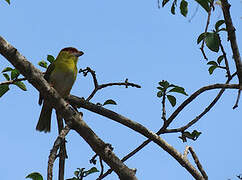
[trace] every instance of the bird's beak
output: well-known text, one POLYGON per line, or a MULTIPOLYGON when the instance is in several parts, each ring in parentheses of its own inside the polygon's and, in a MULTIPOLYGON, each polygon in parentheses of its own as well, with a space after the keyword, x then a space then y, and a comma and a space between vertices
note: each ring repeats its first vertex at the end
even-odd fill
POLYGON ((81 51, 77 51, 79 52, 75 52, 74 55, 77 57, 81 56, 85 53, 81 51))

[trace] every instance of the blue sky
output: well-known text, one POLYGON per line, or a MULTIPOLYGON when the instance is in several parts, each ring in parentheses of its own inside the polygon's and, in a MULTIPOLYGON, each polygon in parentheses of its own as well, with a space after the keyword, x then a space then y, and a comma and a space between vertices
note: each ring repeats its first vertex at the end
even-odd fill
MULTIPOLYGON (((201 87, 209 84, 225 82, 225 73, 221 70, 216 70, 211 77, 208 72, 208 68, 196 42, 197 36, 204 31, 207 16, 204 10, 200 8, 192 21, 188 22, 196 8, 196 3, 190 3, 188 18, 181 16, 178 11, 174 17, 169 11, 169 7, 158 9, 156 0, 152 1, 125 0, 121 1, 113 1, 109 0, 97 1, 74 0, 70 1, 45 0, 41 1, 12 1, 10 6, 4 1, 0 1, 0 9, 1 23, 0 34, 13 45, 30 61, 35 65, 49 54, 56 56, 62 47, 73 46, 85 52, 78 62, 78 68, 92 67, 96 72, 99 83, 116 82, 124 81, 126 77, 130 81, 141 85, 142 89, 118 87, 112 87, 101 90, 91 101, 95 103, 102 102, 108 99, 114 99, 119 105, 106 107, 144 125, 152 131, 157 131, 162 124, 161 115, 161 100, 156 97, 158 81, 165 80, 184 87, 189 95, 201 87)), ((5 180, 12 179, 23 179, 31 172, 38 171, 46 177, 46 171, 49 152, 57 135, 55 116, 53 115, 51 133, 46 134, 35 131, 35 128, 41 108, 38 104, 38 92, 30 84, 26 83, 28 91, 24 92, 11 85, 11 90, 0 99, 1 121, 1 146, 0 151, 2 155, 0 167, 0 178, 5 180)), ((194 126, 189 129, 191 131, 195 129, 203 133, 197 141, 184 143, 177 137, 181 134, 161 135, 166 141, 183 153, 186 144, 192 146, 197 154, 210 179, 236 179, 236 175, 242 173, 241 162, 242 142, 241 123, 241 105, 235 110, 231 110, 236 100, 237 91, 227 90, 215 107, 194 126)), ((131 168, 137 168, 137 177, 142 180, 149 179, 167 179, 171 180, 182 179, 194 179, 178 163, 163 150, 155 144, 151 143, 125 163, 131 168)), ((82 109, 84 115, 84 119, 87 123, 104 141, 113 145, 115 153, 121 158, 145 140, 143 136, 115 122, 82 109)), ((86 143, 73 131, 67 135, 67 148, 69 158, 66 162, 66 178, 72 177, 76 168, 91 168, 89 161, 94 154, 86 143)), ((201 95, 182 112, 170 126, 177 127, 188 122, 198 115, 210 102, 216 95, 217 91, 210 91, 201 95)), ((239 48, 242 49, 242 3, 238 1, 232 1, 231 12, 236 31, 239 48)), ((93 87, 92 78, 79 75, 71 93, 81 97, 88 97, 93 87)), ((210 29, 211 31, 216 21, 222 18, 222 11, 217 5, 216 9, 212 16, 210 29)), ((230 47, 223 34, 223 38, 232 70, 234 69, 230 47)), ((0 70, 10 65, 1 55, 0 60, 0 70)), ((215 60, 221 53, 207 53, 210 60, 215 60)), ((187 97, 177 94, 177 101, 178 105, 187 97)), ((167 115, 173 112, 174 108, 167 104, 167 115)), ((105 179, 118 179, 114 173, 105 179)), ((96 175, 91 175, 85 179, 95 179, 96 175)), ((57 169, 53 179, 57 179, 57 169)), ((5 80, 0 76, 0 82, 5 80)), ((236 78, 232 83, 237 83, 236 78)), ((56 161, 55 167, 59 166, 56 161)))

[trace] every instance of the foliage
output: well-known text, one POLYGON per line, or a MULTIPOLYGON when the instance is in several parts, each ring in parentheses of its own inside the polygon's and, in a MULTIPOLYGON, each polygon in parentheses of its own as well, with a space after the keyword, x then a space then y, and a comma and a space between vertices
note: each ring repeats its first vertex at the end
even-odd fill
MULTIPOLYGON (((27 89, 25 85, 22 81, 18 81, 18 78, 20 74, 20 72, 16 69, 9 67, 7 67, 2 70, 2 73, 7 82, 12 81, 14 82, 12 84, 16 85, 18 87, 24 91, 27 91, 27 89)), ((2 97, 10 88, 9 89, 9 84, 0 84, 0 97, 2 97)))
POLYGON ((173 108, 176 104, 176 99, 173 95, 169 95, 174 92, 182 94, 187 96, 187 93, 186 93, 184 88, 173 84, 171 84, 167 81, 165 81, 163 80, 158 83, 160 86, 156 88, 160 91, 157 92, 157 97, 160 98, 164 96, 168 99, 168 100, 172 106, 173 108))
POLYGON ((29 178, 33 180, 43 180, 43 178, 41 174, 37 172, 34 172, 26 176, 26 178, 29 178))
MULTIPOLYGON (((180 3, 180 7, 179 5, 180 11, 180 13, 185 17, 187 16, 188 10, 188 2, 185 0, 181 0, 180 3)), ((208 12, 209 12, 210 6, 212 2, 212 0, 195 0, 202 8, 208 12)), ((177 6, 177 0, 173 0, 170 11, 171 11, 172 14, 175 15, 175 11, 177 6)), ((161 4, 163 8, 170 0, 163 0, 161 4)))
POLYGON ((89 169, 90 170, 85 171, 85 168, 77 168, 77 171, 74 172, 75 177, 73 177, 66 180, 81 180, 85 177, 86 177, 91 174, 98 172, 99 172, 96 167, 93 167, 89 169))
POLYGON ((183 142, 187 142, 187 138, 196 141, 194 140, 198 140, 196 139, 203 133, 196 131, 198 130, 195 130, 191 133, 187 131, 181 133, 183 134, 178 138, 182 139, 183 142))

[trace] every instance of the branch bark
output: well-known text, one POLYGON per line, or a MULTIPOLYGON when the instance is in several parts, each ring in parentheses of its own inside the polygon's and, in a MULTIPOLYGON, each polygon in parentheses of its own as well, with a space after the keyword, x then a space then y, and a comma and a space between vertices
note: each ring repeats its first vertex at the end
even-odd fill
POLYGON ((242 86, 242 64, 240 55, 239 50, 237 43, 235 31, 236 30, 234 26, 233 27, 232 19, 230 13, 230 5, 227 0, 221 0, 222 8, 225 22, 227 31, 228 33, 228 39, 230 42, 233 54, 233 58, 235 62, 238 77, 240 86, 242 86))

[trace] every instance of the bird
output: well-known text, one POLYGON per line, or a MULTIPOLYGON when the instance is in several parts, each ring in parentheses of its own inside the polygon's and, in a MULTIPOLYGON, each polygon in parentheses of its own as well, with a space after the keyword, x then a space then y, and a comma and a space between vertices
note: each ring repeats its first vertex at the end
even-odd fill
MULTIPOLYGON (((64 98, 68 96, 76 79, 77 73, 77 64, 78 58, 84 54, 82 51, 80 51, 73 47, 67 47, 62 49, 59 53, 57 57, 48 67, 44 75, 44 79, 50 84, 50 86, 54 88, 62 98, 64 98)), ((50 132, 51 126, 51 117, 53 106, 52 108, 51 104, 48 99, 45 99, 40 92, 39 99, 39 105, 43 104, 39 118, 36 128, 37 131, 44 132, 50 132)))

